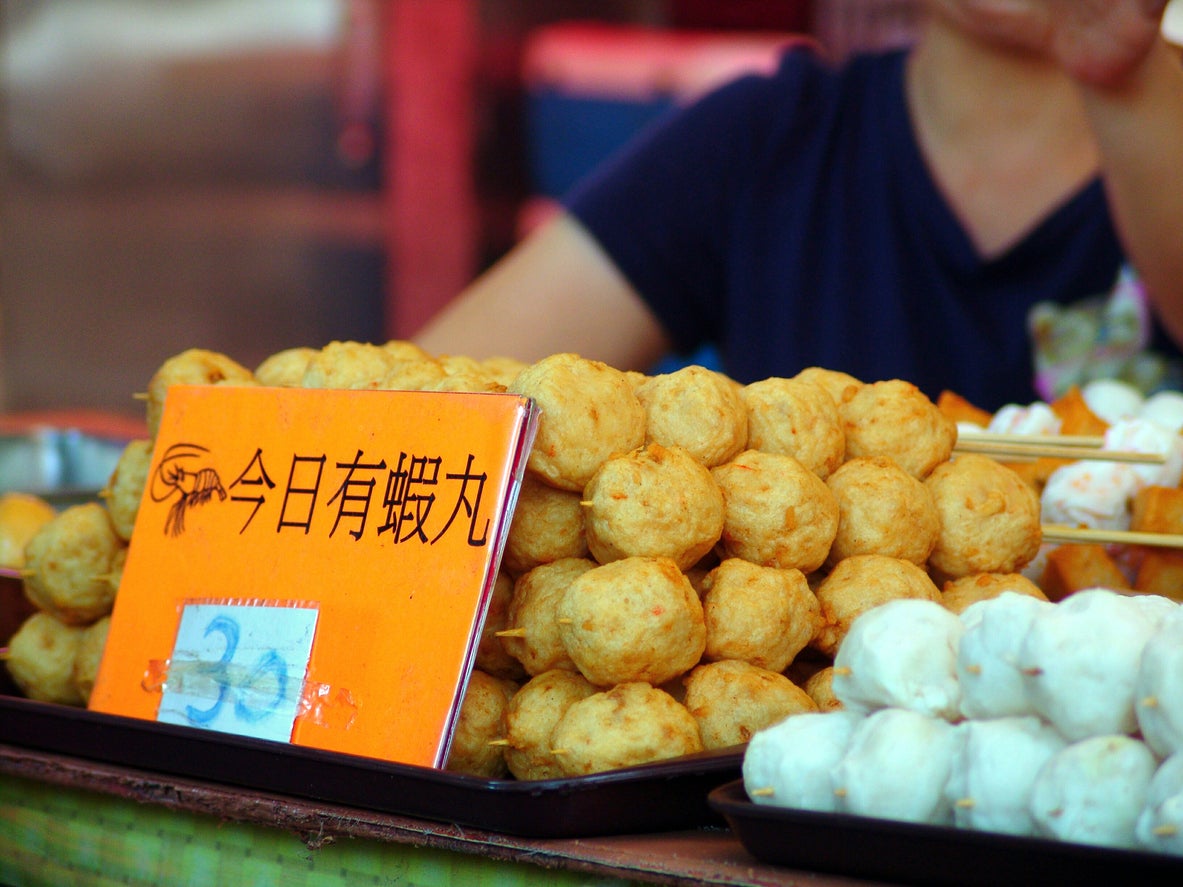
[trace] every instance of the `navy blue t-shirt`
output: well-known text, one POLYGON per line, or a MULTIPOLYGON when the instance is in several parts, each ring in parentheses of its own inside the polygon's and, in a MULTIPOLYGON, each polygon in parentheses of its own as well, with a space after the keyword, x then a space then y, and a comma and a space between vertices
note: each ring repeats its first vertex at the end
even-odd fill
POLYGON ((715 342, 725 371, 741 382, 793 374, 810 365, 845 371, 865 381, 906 378, 934 398, 947 387, 986 409, 1035 400, 1031 348, 1026 329, 1028 309, 1037 301, 1076 302, 1111 290, 1123 259, 1099 179, 1092 182, 1055 209, 1011 249, 995 258, 983 261, 932 178, 914 136, 905 101, 903 52, 863 56, 836 70, 808 51, 788 52, 775 75, 743 77, 664 120, 582 182, 566 198, 565 205, 597 239, 665 325, 681 353, 715 342))

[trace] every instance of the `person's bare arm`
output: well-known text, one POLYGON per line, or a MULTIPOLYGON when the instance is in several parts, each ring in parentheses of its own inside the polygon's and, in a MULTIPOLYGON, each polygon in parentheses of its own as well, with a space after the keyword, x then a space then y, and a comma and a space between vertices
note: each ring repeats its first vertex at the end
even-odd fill
POLYGON ((421 346, 433 354, 462 354, 478 358, 500 355, 531 361, 558 352, 573 352, 622 369, 644 369, 669 349, 668 339, 654 315, 589 233, 571 216, 561 211, 470 285, 413 338, 421 346))
POLYGON ((1083 85, 1084 102, 1098 139, 1104 180, 1120 236, 1132 262, 1153 298, 1161 321, 1178 343, 1183 341, 1183 141, 1183 66, 1175 52, 1160 39, 1135 70, 1115 84, 1083 85))
POLYGON ((1108 0, 1099 3, 1076 0, 931 0, 969 31, 983 38, 1035 52, 1053 60, 1078 86, 1097 144, 1101 169, 1120 238, 1129 258, 1153 297, 1159 316, 1176 341, 1183 343, 1183 208, 1183 67, 1175 51, 1161 37, 1161 21, 1167 0, 1108 0))

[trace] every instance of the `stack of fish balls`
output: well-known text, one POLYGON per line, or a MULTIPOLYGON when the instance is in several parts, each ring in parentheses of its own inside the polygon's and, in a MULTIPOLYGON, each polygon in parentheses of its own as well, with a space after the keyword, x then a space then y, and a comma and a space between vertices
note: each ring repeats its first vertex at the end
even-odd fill
POLYGON ((826 812, 838 812, 1112 847, 1183 854, 1183 607, 1167 598, 1093 587, 1054 603, 1014 591, 978 601, 957 614, 932 601, 896 600, 858 616, 835 655, 833 688, 842 705, 839 710, 792 716, 755 734, 747 748, 743 766, 744 786, 754 802, 826 812))
MULTIPOLYGON (((941 584, 988 574, 1015 575, 1039 535, 1039 509, 997 480, 995 462, 937 484, 963 457, 953 455, 957 427, 915 386, 903 380, 864 381, 835 370, 810 366, 795 376, 742 383, 698 365, 660 374, 625 372, 575 353, 557 353, 537 361, 428 354, 409 341, 333 342, 321 348, 295 347, 272 355, 250 371, 223 354, 193 348, 166 360, 148 384, 147 424, 154 435, 168 388, 176 384, 246 385, 387 390, 509 392, 533 398, 541 414, 478 654, 471 703, 466 695, 448 766, 460 772, 530 778, 580 774, 748 740, 755 732, 801 709, 833 709, 833 656, 857 615, 899 597, 941 601, 941 584), (975 537, 973 526, 1019 527, 997 542, 975 537), (1004 495, 980 502, 966 492, 976 484, 1004 490, 1004 495), (682 739, 655 747, 649 734, 663 725, 682 739), (970 556, 981 547, 998 549, 989 559, 970 556), (555 680, 559 671, 579 680, 555 680)), ((107 510, 120 539, 132 524, 152 445, 151 434, 110 488, 107 510)), ((1009 587, 1006 581, 972 588, 984 598, 1009 587)))

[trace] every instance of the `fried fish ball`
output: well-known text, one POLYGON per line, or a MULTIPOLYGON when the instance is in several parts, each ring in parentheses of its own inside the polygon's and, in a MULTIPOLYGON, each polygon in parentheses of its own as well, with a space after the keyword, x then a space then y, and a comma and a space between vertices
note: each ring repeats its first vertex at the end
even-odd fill
POLYGON ((29 540, 56 515, 56 508, 40 496, 23 492, 10 491, 0 494, 0 567, 18 569, 24 566, 25 560, 24 550, 29 540))
POLYGON ((942 587, 942 601, 945 607, 952 612, 959 614, 972 604, 982 600, 994 598, 1008 591, 1047 601, 1048 597, 1036 583, 1019 573, 976 573, 945 582, 942 587))
POLYGON ((808 644, 821 626, 820 604, 800 570, 765 567, 737 558, 727 558, 710 571, 703 580, 703 608, 706 631, 705 658, 709 660, 742 660, 774 672, 782 672, 808 644))
POLYGON ((423 360, 432 359, 432 355, 418 344, 409 340, 396 338, 388 340, 379 346, 393 361, 414 360, 423 360))
POLYGON ((782 674, 738 660, 725 660, 696 666, 684 679, 686 688, 685 705, 698 724, 704 749, 721 749, 746 743, 760 730, 771 726, 792 715, 818 710, 816 705, 806 692, 782 674))
POLYGON ((88 702, 95 683, 105 647, 111 620, 110 616, 105 616, 83 630, 78 645, 72 669, 72 680, 84 705, 88 702))
POLYGON ((567 589, 579 576, 595 567, 595 562, 588 558, 563 558, 547 564, 543 564, 519 576, 515 581, 506 621, 507 633, 502 638, 508 652, 520 661, 528 674, 535 675, 554 668, 576 668, 564 645, 557 621, 557 607, 567 589))
POLYGON ((689 365, 670 373, 648 377, 635 389, 647 415, 647 440, 668 447, 681 447, 708 468, 724 463, 745 449, 748 435, 748 415, 737 384, 722 374, 698 365, 689 365))
POLYGON ((711 551, 722 535, 724 520, 723 495, 709 470, 684 449, 652 443, 644 448, 607 458, 593 474, 584 491, 586 542, 593 557, 601 564, 631 556, 668 557, 682 570, 689 569, 711 551))
POLYGON ((962 455, 937 467, 925 481, 936 503, 941 529, 928 566, 945 578, 953 579, 975 573, 1017 573, 1038 554, 1042 539, 1042 531, 1039 496, 1015 472, 986 456, 971 453, 962 455))
POLYGON ((521 371, 527 367, 528 363, 513 357, 501 355, 496 355, 481 360, 480 365, 483 372, 504 388, 508 388, 521 371))
POLYGON ((846 459, 864 456, 888 456, 910 474, 923 479, 936 467, 950 459, 957 436, 956 424, 941 412, 933 402, 916 386, 903 380, 893 379, 863 385, 849 395, 839 407, 846 439, 846 459))
POLYGON ((498 573, 494 583, 476 654, 475 667, 495 677, 513 680, 518 680, 526 676, 523 666, 506 648, 504 640, 497 635, 507 627, 514 583, 512 577, 503 570, 498 573))
POLYGON ((816 592, 822 611, 823 625, 811 645, 824 655, 835 656, 852 623, 859 615, 888 601, 903 598, 923 599, 941 603, 940 591, 926 572, 912 562, 882 555, 857 555, 841 560, 817 587, 816 592))
POLYGON ((37 606, 69 624, 87 625, 111 612, 116 590, 109 579, 117 554, 125 545, 116 532, 106 509, 97 502, 86 502, 65 508, 39 530, 26 547, 26 567, 23 574, 25 595, 37 606))
POLYGON ((301 387, 319 389, 372 389, 378 387, 394 362, 390 352, 382 346, 366 342, 348 340, 328 342, 310 358, 300 383, 301 387))
POLYGON ((790 455, 747 450, 730 462, 711 470, 724 495, 725 515, 722 545, 728 556, 741 558, 763 565, 811 573, 823 564, 837 531, 839 515, 837 502, 824 481, 790 455))
POLYGON ((84 631, 83 627, 63 623, 48 612, 40 611, 30 615, 8 642, 8 656, 5 664, 13 681, 22 694, 31 699, 70 705, 80 705, 84 702, 73 680, 74 663, 84 631))
POLYGON ((800 379, 771 377, 745 385, 740 393, 748 414, 748 449, 785 454, 795 457, 800 463, 824 480, 843 463, 846 449, 845 434, 837 405, 829 393, 817 385, 800 379))
POLYGON ((509 387, 511 392, 533 398, 542 410, 534 445, 529 458, 529 467, 551 484, 562 489, 582 491, 599 465, 612 454, 632 451, 643 444, 645 435, 645 411, 625 374, 605 364, 569 353, 560 353, 546 357, 522 370, 509 387))
POLYGON ((429 382, 422 385, 420 390, 444 392, 485 393, 503 393, 507 389, 504 384, 482 369, 452 371, 433 382, 429 382))
POLYGON ((826 480, 839 506, 838 528, 827 559, 831 565, 846 557, 863 554, 878 554, 908 560, 923 567, 936 544, 940 531, 940 520, 932 494, 923 483, 886 456, 866 456, 848 460, 826 480))
POLYGON ((591 696, 600 690, 577 672, 560 669, 553 669, 533 677, 515 693, 504 712, 505 756, 508 767, 513 776, 522 780, 560 779, 564 774, 553 752, 552 735, 555 727, 561 717, 574 702, 591 696))
POLYGON ((141 501, 150 473, 153 454, 153 445, 151 440, 131 440, 125 445, 102 493, 102 498, 105 504, 115 531, 122 540, 130 541, 141 501))
POLYGON ((305 346, 297 346, 273 353, 263 360, 254 370, 254 377, 260 385, 272 387, 296 387, 300 385, 310 360, 317 353, 317 349, 305 346))
POLYGON ((627 682, 571 703, 556 725, 552 735, 555 755, 565 775, 571 777, 588 775, 700 752, 703 747, 697 723, 687 709, 666 692, 643 682, 627 682))
POLYGON ((520 575, 542 564, 568 558, 586 558, 589 554, 585 525, 585 510, 581 503, 582 496, 575 491, 561 490, 546 483, 528 470, 524 476, 507 536, 503 557, 503 566, 512 572, 520 575))
POLYGON ((449 376, 446 370, 438 361, 432 358, 418 359, 390 359, 387 368, 372 387, 382 390, 416 391, 423 390, 433 390, 449 376))
POLYGON ((596 567, 577 576, 564 593, 556 609, 563 646, 581 673, 599 687, 637 681, 660 685, 684 673, 698 663, 705 648, 706 634, 702 605, 688 579, 670 558, 629 557, 596 567))
POLYGON ((834 692, 833 685, 835 668, 831 665, 822 668, 810 675, 801 686, 814 702, 820 712, 844 710, 845 706, 834 692))
POLYGON ((841 404, 864 384, 862 380, 848 373, 821 367, 814 366, 804 368, 792 378, 817 385, 829 393, 836 404, 841 404))
POLYGON ((153 375, 148 384, 146 407, 146 420, 150 438, 155 437, 158 432, 168 388, 174 385, 215 385, 219 384, 246 385, 256 384, 253 373, 226 355, 205 349, 193 348, 166 359, 153 375))
POLYGON ((513 682, 497 678, 475 669, 471 673, 463 697, 445 767, 448 771, 492 779, 503 778, 509 774, 501 741, 503 730, 503 717, 510 700, 518 688, 513 682))

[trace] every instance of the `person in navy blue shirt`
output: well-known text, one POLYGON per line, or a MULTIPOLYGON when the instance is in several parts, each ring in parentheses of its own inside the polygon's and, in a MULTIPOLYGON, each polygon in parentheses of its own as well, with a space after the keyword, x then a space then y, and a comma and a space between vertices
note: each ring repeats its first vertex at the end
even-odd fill
POLYGON ((1172 352, 1183 338, 1183 64, 1159 31, 1165 0, 1112 0, 1102 4, 1063 0, 926 0, 923 26, 913 49, 856 57, 838 67, 810 48, 788 51, 775 74, 740 78, 658 123, 565 195, 561 211, 470 286, 415 338, 428 351, 479 357, 505 353, 526 361, 569 350, 623 369, 648 369, 662 355, 716 347, 721 369, 741 382, 794 374, 809 365, 841 370, 864 380, 906 378, 931 396, 949 388, 987 409, 1035 399, 1030 317, 1035 304, 1069 305, 1104 295, 1132 267, 1152 305, 1153 344, 1172 352))

